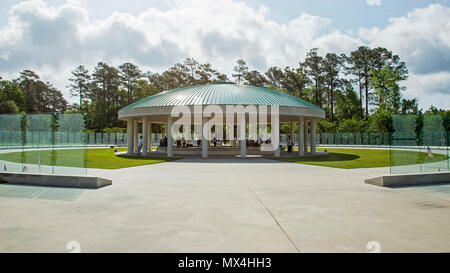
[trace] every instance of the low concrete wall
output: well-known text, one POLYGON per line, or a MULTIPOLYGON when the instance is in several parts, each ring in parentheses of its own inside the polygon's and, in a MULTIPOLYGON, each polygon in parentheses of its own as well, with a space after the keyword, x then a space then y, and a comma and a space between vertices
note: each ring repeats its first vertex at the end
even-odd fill
POLYGON ((383 187, 402 186, 413 185, 445 183, 450 183, 450 172, 441 172, 437 173, 422 173, 414 174, 394 175, 390 175, 382 176, 365 180, 365 183, 383 187))
POLYGON ((0 172, 0 182, 4 182, 12 184, 24 184, 28 185, 51 186, 77 188, 97 189, 105 186, 112 185, 112 180, 97 177, 81 176, 52 175, 48 174, 28 174, 20 173, 0 172))

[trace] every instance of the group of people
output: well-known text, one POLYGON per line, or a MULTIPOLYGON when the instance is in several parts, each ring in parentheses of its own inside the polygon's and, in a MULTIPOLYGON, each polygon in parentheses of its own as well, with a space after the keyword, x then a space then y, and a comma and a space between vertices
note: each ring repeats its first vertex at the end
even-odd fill
POLYGON ((177 148, 178 147, 188 147, 189 145, 186 140, 185 138, 178 138, 176 141, 177 148))
POLYGON ((293 141, 290 136, 288 136, 287 141, 287 143, 288 153, 292 153, 293 149, 294 142, 293 141))
POLYGON ((160 147, 167 147, 168 143, 168 139, 166 135, 164 138, 160 140, 160 147))
MULTIPOLYGON (((287 143, 288 153, 292 153, 294 143, 290 136, 288 136, 287 141, 287 143)), ((185 147, 188 145, 185 139, 184 138, 180 138, 176 140, 177 147, 185 147)), ((141 156, 141 152, 143 145, 143 139, 141 135, 138 141, 138 149, 137 154, 141 156)), ((160 140, 160 144, 159 147, 167 147, 168 143, 168 139, 166 135, 164 138, 160 140)), ((218 142, 218 141, 215 137, 212 142, 213 142, 214 147, 216 147, 218 142)), ((196 142, 198 146, 201 146, 201 139, 196 138, 196 142)), ((267 139, 264 143, 268 144, 271 143, 271 139, 267 139)), ((263 143, 263 141, 259 141, 258 139, 258 143, 263 143)))
MULTIPOLYGON (((138 146, 137 155, 141 155, 141 151, 143 147, 143 138, 144 137, 140 136, 138 142, 138 146)), ((168 143, 168 139, 166 135, 164 138, 160 140, 160 145, 158 146, 163 147, 167 147, 168 143)))

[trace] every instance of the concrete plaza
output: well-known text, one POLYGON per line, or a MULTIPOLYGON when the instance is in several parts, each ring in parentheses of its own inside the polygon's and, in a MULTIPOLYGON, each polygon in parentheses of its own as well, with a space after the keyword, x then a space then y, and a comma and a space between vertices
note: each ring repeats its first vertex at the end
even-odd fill
POLYGON ((364 179, 389 173, 387 168, 358 169, 348 170, 281 162, 258 158, 200 159, 196 158, 158 164, 115 170, 89 170, 89 174, 114 180, 113 185, 95 190, 78 190, 52 193, 48 189, 3 185, 0 196, 0 252, 68 252, 66 245, 72 240, 80 243, 82 252, 368 252, 366 245, 372 241, 379 242, 382 252, 450 252, 450 184, 420 187, 385 188, 364 184, 364 179), (21 189, 29 193, 26 198, 13 194, 21 189))

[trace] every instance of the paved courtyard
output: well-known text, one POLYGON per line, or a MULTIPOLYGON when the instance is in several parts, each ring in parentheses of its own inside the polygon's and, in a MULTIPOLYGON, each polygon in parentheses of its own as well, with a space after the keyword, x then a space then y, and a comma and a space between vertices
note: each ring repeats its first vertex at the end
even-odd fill
POLYGON ((88 174, 113 179, 113 185, 97 190, 59 189, 24 186, 0 185, 0 252, 67 252, 67 242, 76 241, 80 243, 82 252, 368 252, 366 245, 371 241, 378 241, 383 252, 450 252, 450 184, 422 187, 382 188, 362 183, 364 179, 388 173, 388 168, 361 169, 347 170, 288 163, 255 158, 251 159, 190 159, 118 170, 90 170, 88 174))

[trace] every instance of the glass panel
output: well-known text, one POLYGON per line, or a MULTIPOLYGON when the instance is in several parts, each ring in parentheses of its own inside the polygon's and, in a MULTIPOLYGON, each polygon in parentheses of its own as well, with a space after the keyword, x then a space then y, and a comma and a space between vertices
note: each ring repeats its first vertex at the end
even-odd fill
POLYGON ((33 114, 29 115, 0 115, 0 161, 3 171, 14 172, 21 172, 41 174, 60 174, 83 175, 87 175, 86 166, 87 158, 86 145, 87 141, 84 131, 84 120, 81 115, 77 114, 60 115, 54 114, 33 114))
POLYGON ((95 142, 98 146, 98 144, 102 144, 102 134, 100 133, 95 133, 95 140, 96 140, 95 142))
POLYGON ((355 144, 360 145, 362 144, 362 138, 361 133, 356 133, 355 136, 355 144))
POLYGON ((446 157, 448 157, 448 151, 447 147, 439 147, 433 146, 435 147, 428 147, 426 151, 426 153, 423 157, 422 171, 425 172, 436 172, 449 171, 449 169, 448 160, 445 160, 446 157))
POLYGON ((444 129, 444 125, 443 118, 439 115, 406 115, 404 116, 395 116, 393 119, 394 132, 391 137, 390 152, 391 164, 391 173, 437 172, 445 171, 449 171, 448 144, 448 134, 444 129))
POLYGON ((87 170, 86 168, 87 158, 86 137, 83 131, 84 127, 84 120, 81 114, 65 114, 57 116, 56 137, 54 147, 54 151, 51 156, 51 159, 54 163, 54 174, 75 175, 87 175, 87 170))
MULTIPOLYGON (((52 129, 51 123, 52 119, 51 115, 47 114, 37 114, 35 115, 30 115, 24 116, 23 122, 27 121, 26 122, 24 134, 24 144, 22 152, 22 165, 23 163, 22 171, 32 173, 41 173, 43 169, 41 161, 41 158, 45 152, 45 150, 49 148, 49 143, 43 142, 42 144, 40 141, 40 136, 47 132, 51 131, 52 129)), ((45 166, 44 169, 45 172, 45 166)))
POLYGON ((22 170, 21 157, 22 159, 22 132, 21 128, 23 115, 0 115, 0 138, 1 136, 0 145, 0 162, 2 170, 6 172, 21 172, 22 170), (12 152, 16 152, 12 155, 6 156, 1 156, 3 154, 12 152))
POLYGON ((362 143, 363 145, 367 145, 368 143, 368 134, 366 133, 362 133, 362 137, 361 140, 362 138, 362 143))
POLYGON ((95 139, 95 133, 89 133, 88 137, 89 139, 89 140, 88 144, 90 145, 94 145, 96 144, 95 139))
POLYGON ((415 132, 416 125, 415 116, 413 120, 410 116, 406 116, 406 120, 403 116, 394 116, 393 121, 394 131, 391 136, 390 155, 390 167, 391 173, 412 173, 421 171, 421 167, 420 163, 421 159, 421 148, 417 146, 417 140, 415 132))
POLYGON ((321 144, 328 144, 327 138, 327 134, 325 133, 321 133, 321 144))
POLYGON ((330 133, 328 135, 327 133, 328 143, 331 144, 335 144, 334 138, 334 134, 330 133))

